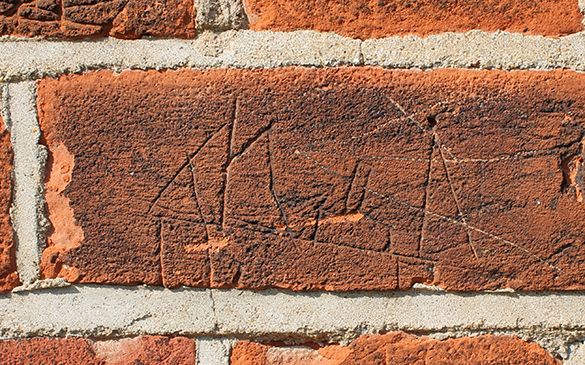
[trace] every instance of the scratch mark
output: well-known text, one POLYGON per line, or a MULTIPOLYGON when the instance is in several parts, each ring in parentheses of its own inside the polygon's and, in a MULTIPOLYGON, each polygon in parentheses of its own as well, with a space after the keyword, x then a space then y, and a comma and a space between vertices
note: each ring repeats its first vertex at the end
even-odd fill
POLYGON ((348 210, 348 205, 350 196, 358 167, 361 161, 357 161, 350 175, 349 180, 348 188, 346 193, 345 206, 344 210, 347 214, 348 210))
POLYGON ((169 187, 175 180, 182 171, 189 163, 189 159, 186 159, 186 160, 178 169, 173 175, 171 178, 159 192, 156 197, 152 202, 147 212, 147 214, 151 214, 152 209, 153 209, 156 204, 160 199, 165 190, 169 188, 169 187))
POLYGON ((273 163, 271 145, 271 141, 270 137, 271 133, 268 132, 267 139, 268 137, 268 151, 269 165, 270 179, 269 188, 277 205, 283 219, 285 223, 287 233, 290 232, 289 222, 276 191, 275 184, 275 178, 273 168, 273 163))
MULTIPOLYGON (((474 158, 464 159, 450 155, 451 158, 441 159, 433 159, 433 162, 444 162, 452 164, 475 163, 490 163, 507 162, 527 157, 547 156, 556 154, 563 150, 566 147, 562 146, 548 149, 531 150, 527 151, 521 151, 505 155, 498 156, 491 158, 474 158)), ((330 152, 312 151, 307 151, 313 154, 328 156, 334 156, 357 159, 363 160, 394 161, 417 162, 429 162, 429 159, 423 158, 413 158, 397 156, 382 156, 360 155, 347 154, 330 152)), ((291 147, 291 149, 301 147, 303 146, 298 146, 296 147, 291 147)), ((448 148, 443 144, 443 148, 448 148)))
POLYGON ((239 107, 239 102, 238 98, 235 98, 233 102, 231 123, 232 127, 229 145, 228 155, 229 157, 233 156, 233 147, 235 144, 235 140, 237 124, 238 115, 239 107))
POLYGON ((207 227, 207 223, 203 214, 201 207, 197 179, 196 174, 196 170, 192 163, 192 159, 190 159, 189 162, 189 167, 191 171, 192 182, 193 186, 195 199, 197 204, 199 214, 203 223, 205 224, 206 230, 206 235, 205 240, 209 242, 209 233, 207 227))
POLYGON ((233 219, 235 220, 256 228, 240 227, 237 228, 240 229, 251 232, 256 233, 263 235, 272 235, 281 236, 286 235, 287 239, 289 239, 294 242, 312 243, 316 244, 329 245, 334 245, 344 247, 362 252, 371 252, 385 254, 390 255, 394 255, 389 253, 382 250, 370 249, 351 246, 341 243, 335 243, 319 241, 314 240, 312 237, 310 239, 306 240, 288 235, 288 232, 261 225, 259 224, 239 219, 233 219), (264 231, 258 231, 258 227, 264 231))
MULTIPOLYGON (((455 201, 458 212, 458 214, 461 218, 464 225, 468 226, 467 222, 457 195, 454 188, 450 172, 447 164, 445 161, 443 149, 439 147, 439 151, 443 160, 443 164, 446 172, 448 181, 452 195, 455 201)), ((479 263, 479 258, 476 250, 473 244, 470 232, 468 227, 467 231, 468 243, 473 252, 476 259, 479 263)), ((436 144, 440 146, 440 140, 438 135, 435 130, 433 133, 435 138, 436 144)))
MULTIPOLYGON (((461 166, 468 174, 472 173, 461 162, 496 162, 504 160, 509 160, 519 156, 530 154, 534 152, 549 151, 557 151, 566 146, 556 146, 550 149, 529 151, 521 151, 511 155, 507 158, 485 159, 471 159, 463 160, 456 157, 448 147, 439 140, 436 130, 433 130, 433 134, 435 135, 443 158, 443 162, 446 163, 444 156, 443 151, 447 152, 452 159, 448 162, 453 162, 461 166)), ((411 116, 404 110, 401 105, 388 96, 384 95, 389 100, 408 118, 418 126, 425 134, 429 135, 429 131, 425 129, 411 116)), ((504 242, 520 249, 527 253, 533 257, 557 270, 560 270, 552 265, 545 262, 537 255, 512 242, 491 234, 495 238, 502 240, 504 242)), ((511 222, 515 225, 529 238, 534 239, 528 236, 524 230, 489 192, 486 192, 494 202, 496 202, 511 222)), ((471 229, 475 229, 464 221, 463 224, 471 229)), ((473 249, 475 255, 477 259, 477 256, 475 249, 473 249)), ((469 233, 468 231, 468 238, 471 239, 469 233)), ((447 169, 446 164, 445 167, 447 169)))
POLYGON ((238 114, 238 100, 239 99, 235 98, 233 104, 233 109, 230 126, 230 136, 228 140, 228 144, 227 149, 228 151, 226 161, 222 167, 223 183, 223 191, 221 192, 222 198, 222 205, 221 203, 222 210, 220 215, 221 219, 219 223, 223 228, 226 220, 227 202, 227 195, 230 173, 231 164, 233 160, 232 155, 233 143, 235 140, 235 127, 236 121, 238 114))
POLYGON ((392 255, 398 257, 396 258, 411 259, 427 263, 435 264, 440 262, 439 260, 435 260, 427 258, 424 258, 416 256, 412 256, 399 253, 392 253, 392 255))
MULTIPOLYGON (((544 260, 537 255, 517 244, 476 227, 470 225, 433 212, 422 208, 413 206, 405 202, 403 202, 389 195, 382 194, 364 186, 360 186, 367 191, 385 200, 391 201, 397 204, 416 211, 425 213, 429 215, 445 221, 449 223, 464 227, 485 235, 489 237, 500 241, 518 249, 524 252, 536 260, 558 271, 562 272, 562 270, 544 260)), ((309 156, 304 152, 296 150, 295 153, 301 155, 316 164, 320 168, 329 173, 341 179, 347 180, 347 178, 336 173, 309 156)))
POLYGON ((385 98, 391 102, 403 115, 417 125, 420 130, 426 133, 426 131, 424 127, 409 114, 408 114, 402 106, 393 99, 390 97, 384 94, 382 94, 385 98))
MULTIPOLYGON (((493 195, 488 191, 483 192, 488 195, 493 202, 497 204, 500 209, 515 226, 519 228, 522 233, 529 239, 533 241, 536 239, 530 236, 523 227, 519 224, 493 195)), ((464 170, 466 174, 471 174, 471 171, 461 163, 465 161, 455 156, 451 150, 444 143, 440 142, 441 150, 447 152, 450 156, 452 160, 446 160, 456 164, 464 170)), ((530 153, 538 151, 557 153, 561 149, 565 147, 558 146, 550 149, 530 151, 526 151, 526 153, 530 153)), ((491 159, 476 159, 472 162, 495 162, 491 159)), ((485 182, 485 176, 481 173, 482 183, 485 182)), ((521 152, 515 155, 523 154, 521 152)), ((503 162, 503 159, 498 160, 503 162)))
POLYGON ((317 236, 319 228, 319 224, 321 219, 322 211, 321 209, 324 202, 323 200, 322 202, 320 202, 317 212, 314 226, 314 230, 310 238, 313 242, 317 242, 317 236))
POLYGON ((204 148, 207 143, 223 129, 227 125, 222 125, 207 137, 204 140, 192 154, 187 156, 186 162, 182 164, 165 185, 159 192, 150 204, 147 214, 151 214, 153 208, 161 197, 164 192, 172 183, 178 176, 184 168, 191 164, 191 160, 204 148))
MULTIPOLYGON (((246 142, 240 152, 234 155, 230 153, 230 157, 228 161, 228 168, 231 166, 232 162, 240 157, 246 153, 249 149, 251 147, 261 138, 267 133, 271 131, 272 128, 276 121, 275 119, 271 119, 269 124, 260 129, 256 135, 251 139, 246 142)), ((232 150, 233 146, 230 142, 230 151, 232 150)), ((232 136, 232 140, 236 137, 232 136)))
POLYGON ((425 237, 424 234, 427 224, 427 215, 426 211, 429 203, 430 189, 431 182, 432 176, 432 170, 433 156, 435 149, 436 142, 433 138, 431 141, 431 157, 428 162, 428 172, 427 176, 425 193, 423 210, 425 211, 423 218, 418 248, 417 249, 419 257, 422 255, 422 250, 425 237))

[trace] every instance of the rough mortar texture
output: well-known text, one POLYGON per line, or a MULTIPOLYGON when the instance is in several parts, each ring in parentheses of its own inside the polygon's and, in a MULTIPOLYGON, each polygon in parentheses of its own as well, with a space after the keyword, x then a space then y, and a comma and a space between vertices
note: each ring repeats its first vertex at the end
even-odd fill
POLYGON ((64 277, 71 282, 251 288, 281 287, 296 290, 377 290, 406 289, 419 281, 454 290, 514 289, 518 290, 585 289, 581 269, 585 255, 581 228, 584 222, 583 113, 584 75, 575 72, 477 71, 462 70, 392 71, 370 68, 311 69, 289 68, 257 71, 227 70, 164 72, 126 72, 116 76, 107 71, 39 82, 39 110, 43 137, 50 153, 46 200, 52 228, 41 264, 43 278, 64 277))
POLYGON ((139 287, 129 288, 84 286, 49 289, 16 293, 0 298, 0 338, 46 336, 64 336, 115 337, 145 334, 161 335, 213 333, 216 326, 212 299, 209 292, 200 290, 174 290, 139 287))
POLYGON ((182 67, 199 68, 218 68, 225 67, 248 68, 270 68, 286 66, 309 66, 322 67, 348 65, 364 65, 411 69, 454 68, 505 69, 533 69, 546 70, 558 68, 585 70, 585 34, 581 33, 559 38, 550 38, 501 32, 491 33, 472 31, 464 34, 448 33, 422 38, 414 36, 398 37, 362 41, 346 38, 330 33, 319 33, 312 31, 298 31, 287 33, 266 31, 259 32, 245 31, 203 32, 195 40, 161 39, 147 39, 128 41, 111 38, 86 42, 68 42, 6 39, 0 43, 0 81, 18 81, 98 69, 111 69, 117 71, 128 69, 173 69, 182 67))
POLYGON ((212 354, 222 354, 224 350, 220 343, 227 347, 231 338, 252 339, 259 341, 283 341, 289 344, 301 344, 309 342, 338 343, 346 345, 362 335, 398 331, 410 331, 441 340, 456 337, 474 337, 481 334, 516 335, 526 341, 536 342, 555 355, 565 359, 579 356, 578 344, 585 340, 585 323, 582 314, 585 309, 585 297, 580 293, 544 295, 540 294, 488 293, 462 294, 424 290, 389 293, 358 292, 354 293, 297 293, 275 290, 260 291, 230 290, 163 289, 150 287, 111 287, 84 285, 72 287, 13 294, 0 297, 0 338, 47 336, 125 337, 143 334, 158 335, 182 335, 199 337, 203 359, 210 359, 212 354))
POLYGON ((197 365, 230 365, 229 359, 233 344, 237 341, 233 339, 227 338, 204 338, 206 337, 197 339, 197 365))
POLYGON ((500 364, 531 365, 535 364, 548 365, 560 365, 560 362, 551 357, 544 349, 536 344, 526 342, 514 337, 485 335, 473 338, 460 338, 441 341, 424 337, 419 337, 400 332, 395 332, 390 334, 359 337, 347 347, 337 345, 306 347, 277 347, 248 342, 240 342, 234 347, 231 357, 231 365, 347 365, 370 364, 390 365, 403 364, 447 365, 474 364, 493 365, 500 364))
POLYGON ((463 32, 475 29, 490 31, 500 30, 521 33, 545 35, 561 35, 579 32, 583 29, 582 21, 583 17, 576 0, 523 1, 519 0, 487 0, 481 1, 469 0, 453 2, 446 2, 442 0, 427 0, 412 2, 406 2, 395 0, 377 1, 348 0, 318 0, 309 2, 302 0, 244 0, 250 21, 250 28, 254 30, 271 30, 288 31, 302 29, 308 29, 326 32, 333 31, 339 34, 356 38, 379 38, 388 36, 413 34, 423 36, 445 32, 463 32))
POLYGON ((27 285, 31 284, 39 278, 40 251, 44 245, 44 230, 48 222, 44 219, 43 188, 39 183, 43 178, 43 168, 47 153, 45 148, 39 145, 40 130, 37 119, 35 93, 36 95, 36 86, 34 82, 9 83, 8 90, 8 101, 10 112, 11 140, 14 147, 14 197, 11 212, 13 225, 16 232, 16 263, 22 284, 27 285))
POLYGON ((133 338, 99 341, 94 341, 81 338, 37 338, 0 341, 0 361, 4 364, 34 365, 38 364, 83 365, 129 365, 133 364, 152 365, 193 365, 195 361, 195 344, 193 340, 183 337, 143 336, 133 338))

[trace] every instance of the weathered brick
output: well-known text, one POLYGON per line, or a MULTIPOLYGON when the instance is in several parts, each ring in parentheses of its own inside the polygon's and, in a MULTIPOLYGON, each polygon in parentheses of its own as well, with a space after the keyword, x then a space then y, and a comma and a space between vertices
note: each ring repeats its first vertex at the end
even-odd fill
POLYGON ((581 22, 584 16, 580 13, 577 0, 553 0, 535 1, 513 0, 466 0, 462 1, 422 0, 411 1, 383 0, 368 1, 364 0, 317 0, 313 1, 297 0, 244 0, 250 22, 250 28, 254 30, 271 30, 288 31, 306 29, 328 32, 332 31, 342 35, 360 39, 412 34, 423 36, 445 32, 463 32, 475 29, 487 31, 504 31, 543 35, 560 35, 578 32, 584 28, 581 22))
POLYGON ((5 364, 32 365, 42 364, 77 365, 81 364, 88 365, 129 365, 134 364, 153 365, 157 364, 172 365, 195 365, 195 342, 189 338, 181 337, 147 336, 141 336, 134 338, 99 341, 95 341, 83 338, 32 338, 13 340, 0 340, 0 363, 5 364))
POLYGON ((0 292, 4 292, 9 291, 20 284, 18 275, 16 271, 15 246, 13 238, 13 231, 10 218, 10 210, 12 194, 12 166, 13 156, 9 133, 5 126, 1 116, 0 117, 0 292))
POLYGON ((195 36, 193 0, 164 0, 160 1, 144 0, 35 0, 28 1, 20 0, 0 0, 0 35, 10 35, 28 37, 40 36, 45 37, 79 38, 105 36, 111 35, 120 38, 138 38, 145 36, 165 37, 170 36, 185 38, 195 36))
POLYGON ((230 365, 239 365, 359 365, 390 365, 407 364, 444 365, 475 364, 489 365, 504 364, 527 364, 555 365, 561 363, 554 359, 539 345, 527 342, 515 337, 486 335, 470 338, 449 339, 442 341, 415 336, 400 332, 396 332, 384 335, 363 335, 346 347, 333 345, 315 349, 307 347, 277 347, 244 341, 237 343, 232 352, 230 365))
POLYGON ((150 72, 132 71, 115 76, 109 71, 44 80, 39 83, 39 113, 43 136, 51 152, 47 197, 49 218, 53 226, 41 264, 44 277, 62 276, 74 282, 182 285, 248 288, 282 287, 297 290, 384 290, 409 287, 418 281, 456 290, 512 288, 519 290, 584 289, 585 244, 582 227, 585 222, 583 148, 585 129, 585 75, 569 71, 497 71, 477 70, 393 71, 360 67, 319 69, 226 70, 150 72))

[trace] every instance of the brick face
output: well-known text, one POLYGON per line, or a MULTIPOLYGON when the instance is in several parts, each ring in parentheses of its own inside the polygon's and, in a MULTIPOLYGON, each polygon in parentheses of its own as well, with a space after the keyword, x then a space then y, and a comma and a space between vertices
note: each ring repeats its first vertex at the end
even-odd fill
POLYGON ((30 1, 12 0, 0 0, 0 35, 11 35, 23 37, 52 37, 79 38, 105 36, 109 35, 119 38, 138 38, 145 36, 165 37, 170 36, 185 38, 195 36, 193 0, 164 0, 160 1, 146 0, 111 0, 107 1, 77 0, 34 0, 30 1))
POLYGON ((18 276, 16 272, 15 247, 13 237, 13 232, 10 217, 10 208, 12 200, 12 163, 13 157, 12 148, 10 140, 10 134, 6 128, 0 116, 0 292, 4 292, 9 291, 20 284, 18 276))
POLYGON ((185 337, 141 336, 135 338, 99 341, 95 341, 82 338, 36 338, 0 341, 0 363, 8 365, 35 365, 42 364, 77 365, 81 364, 88 365, 129 365, 133 364, 152 365, 195 365, 195 341, 185 337))
POLYGON ((251 288, 281 287, 296 290, 384 290, 410 287, 420 281, 455 290, 475 290, 511 287, 519 290, 584 289, 585 280, 581 274, 585 259, 582 228, 585 215, 582 196, 585 75, 573 72, 437 70, 431 72, 389 71, 373 68, 341 68, 319 69, 286 68, 274 70, 228 70, 149 72, 125 72, 117 76, 105 71, 39 82, 39 114, 44 140, 51 152, 47 197, 49 218, 53 226, 41 264, 44 277, 62 276, 73 282, 251 288))
MULTIPOLYGON (((250 29, 287 31, 309 29, 324 32, 335 32, 342 35, 361 39, 413 34, 421 36, 446 32, 464 32, 474 29, 478 29, 491 32, 499 30, 518 33, 555 36, 575 33, 583 30, 582 19, 577 0, 494 0, 480 1, 470 0, 451 2, 440 0, 420 0, 407 2, 395 0, 366 1, 362 0, 343 1, 339 0, 244 0, 250 29)), ((78 38, 108 36, 135 39, 143 36, 188 38, 196 36, 194 0, 0 0, 0 36, 78 38)), ((211 19, 228 8, 236 6, 234 1, 225 0, 225 4, 211 0, 212 7, 202 9, 204 16, 211 19)), ((248 21, 230 21, 237 27, 248 21)), ((202 24, 203 27, 213 27, 215 24, 202 24)))
POLYGON ((442 341, 397 332, 384 335, 364 335, 346 347, 334 345, 315 349, 307 347, 274 347, 245 341, 237 343, 231 354, 231 365, 369 365, 390 365, 407 364, 444 365, 475 364, 489 365, 504 364, 526 365, 530 364, 555 365, 561 363, 554 359, 541 347, 536 344, 526 342, 515 337, 485 335, 473 338, 450 339, 442 341))
POLYGON ((375 1, 355 0, 344 1, 338 0, 320 0, 307 2, 303 0, 244 0, 250 20, 250 28, 256 30, 276 30, 287 31, 303 29, 310 29, 325 32, 332 31, 342 35, 357 38, 379 38, 388 36, 413 34, 423 36, 445 32, 464 32, 474 29, 489 31, 499 30, 520 33, 544 35, 560 35, 578 32, 584 28, 580 21, 584 18, 579 10, 577 0, 549 0, 543 1, 497 0, 478 1, 472 0, 457 1, 431 0, 404 1, 392 0, 375 1))

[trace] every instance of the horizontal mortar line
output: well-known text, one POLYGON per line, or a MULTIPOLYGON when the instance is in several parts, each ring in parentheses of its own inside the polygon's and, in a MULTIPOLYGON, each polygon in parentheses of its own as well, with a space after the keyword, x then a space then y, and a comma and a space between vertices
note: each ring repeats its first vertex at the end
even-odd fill
POLYGON ((408 69, 457 68, 501 69, 508 70, 521 69, 548 70, 558 68, 585 70, 585 32, 557 38, 533 36, 503 32, 488 33, 481 31, 472 31, 465 33, 445 33, 422 38, 416 36, 392 37, 362 41, 344 37, 331 33, 320 33, 313 31, 277 32, 267 31, 233 30, 220 33, 204 32, 192 40, 172 39, 156 39, 122 40, 113 38, 79 41, 59 41, 0 37, 0 81, 19 81, 99 69, 110 69, 114 70, 133 69, 219 68, 225 67, 244 68, 266 68, 290 66, 310 66, 319 67, 353 65, 366 65, 408 69))
POLYGON ((92 285, 77 285, 68 287, 0 295, 0 338, 11 338, 38 336, 90 336, 94 337, 129 336, 143 334, 169 334, 257 338, 267 334, 281 338, 329 338, 341 341, 361 334, 397 330, 424 332, 448 331, 503 332, 528 330, 533 333, 559 330, 585 332, 585 292, 539 293, 460 293, 423 289, 394 292, 294 292, 273 289, 261 291, 182 288, 172 289, 144 286, 132 287, 92 285))

